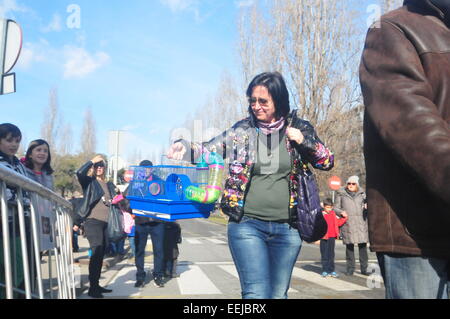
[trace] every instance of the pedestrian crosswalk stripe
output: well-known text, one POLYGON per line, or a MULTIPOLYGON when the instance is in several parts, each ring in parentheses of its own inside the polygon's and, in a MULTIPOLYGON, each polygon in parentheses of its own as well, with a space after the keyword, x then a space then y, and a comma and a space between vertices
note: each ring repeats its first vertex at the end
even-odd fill
POLYGON ((355 284, 335 278, 328 277, 324 278, 319 274, 315 272, 309 271, 295 267, 294 266, 293 275, 294 277, 310 282, 314 284, 328 288, 337 291, 365 291, 370 290, 370 288, 363 286, 355 284))
POLYGON ((190 244, 194 245, 198 245, 204 243, 206 242, 204 241, 208 241, 214 244, 227 245, 227 243, 226 241, 215 238, 205 237, 189 237, 187 238, 183 238, 184 241, 190 244))
POLYGON ((204 238, 207 240, 215 244, 227 244, 227 243, 221 240, 220 240, 213 238, 204 238))
MULTIPOLYGON (((219 267, 228 273, 237 278, 239 278, 236 268, 234 265, 220 265, 219 267)), ((293 293, 297 293, 299 292, 295 289, 291 288, 290 287, 288 292, 293 293)))
POLYGON ((233 276, 233 277, 238 278, 238 274, 234 265, 220 265, 219 267, 225 271, 233 276))
POLYGON ((200 244, 203 243, 199 240, 195 238, 184 238, 184 240, 190 244, 200 244))
POLYGON ((195 295, 218 294, 223 294, 213 283, 208 277, 200 268, 199 266, 191 265, 179 265, 177 272, 180 273, 180 277, 177 280, 180 292, 183 295, 195 295))

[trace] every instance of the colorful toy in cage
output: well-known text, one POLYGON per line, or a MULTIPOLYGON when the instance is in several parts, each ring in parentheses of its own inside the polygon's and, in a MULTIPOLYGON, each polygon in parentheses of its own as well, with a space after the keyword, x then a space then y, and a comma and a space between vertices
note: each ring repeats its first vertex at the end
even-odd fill
POLYGON ((220 196, 222 190, 221 186, 223 174, 224 166, 224 162, 222 158, 216 153, 210 153, 201 156, 198 167, 204 167, 204 163, 208 164, 209 170, 209 176, 208 183, 205 188, 190 186, 185 190, 186 197, 190 200, 195 201, 200 203, 204 203, 208 204, 215 203, 220 196))
POLYGON ((181 219, 198 218, 208 218, 210 214, 214 209, 214 204, 220 196, 224 164, 223 160, 217 153, 210 153, 200 157, 198 167, 173 166, 135 167, 133 179, 130 183, 128 197, 133 213, 137 215, 155 218, 170 221, 181 219))

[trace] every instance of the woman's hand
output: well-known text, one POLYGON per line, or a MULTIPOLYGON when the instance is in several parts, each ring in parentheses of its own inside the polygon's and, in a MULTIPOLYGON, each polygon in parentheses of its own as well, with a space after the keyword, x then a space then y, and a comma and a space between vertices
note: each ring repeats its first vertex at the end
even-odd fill
POLYGON ((295 128, 289 127, 286 130, 286 134, 287 138, 291 141, 293 141, 300 145, 301 144, 303 143, 304 139, 304 137, 300 130, 295 128))
POLYGON ((104 161, 103 157, 99 155, 98 155, 94 157, 94 158, 90 161, 94 164, 104 161))
POLYGON ((170 159, 178 160, 182 160, 184 155, 186 152, 186 148, 181 142, 177 142, 177 143, 172 144, 167 154, 167 157, 170 159))

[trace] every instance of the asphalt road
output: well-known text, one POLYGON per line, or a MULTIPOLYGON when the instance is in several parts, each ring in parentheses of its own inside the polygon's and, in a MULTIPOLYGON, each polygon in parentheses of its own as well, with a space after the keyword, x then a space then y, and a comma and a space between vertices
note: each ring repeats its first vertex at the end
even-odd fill
MULTIPOLYGON (((226 226, 212 223, 206 220, 198 219, 180 221, 182 231, 183 243, 179 245, 180 253, 178 267, 178 272, 180 276, 167 282, 163 288, 156 287, 149 275, 144 288, 135 288, 135 268, 132 259, 121 261, 113 267, 102 273, 101 284, 114 290, 112 294, 105 294, 105 298, 154 299, 241 299, 240 286, 238 276, 228 248, 226 226)), ((289 299, 384 299, 384 288, 381 282, 374 253, 369 254, 369 266, 375 273, 368 277, 359 274, 359 266, 357 262, 357 272, 352 276, 345 276, 345 247, 339 240, 336 245, 336 270, 340 276, 339 278, 321 278, 320 252, 319 245, 313 244, 303 244, 299 257, 293 272, 290 289, 288 295, 289 299)), ((153 258, 151 250, 150 239, 146 256, 146 271, 150 274, 153 264, 153 258)), ((84 294, 79 298, 90 298, 84 294)))

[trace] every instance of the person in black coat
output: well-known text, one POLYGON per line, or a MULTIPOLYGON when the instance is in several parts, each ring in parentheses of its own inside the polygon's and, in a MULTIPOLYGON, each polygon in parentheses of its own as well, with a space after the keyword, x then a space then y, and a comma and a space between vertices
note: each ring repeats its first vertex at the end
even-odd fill
POLYGON ((166 278, 174 278, 178 276, 176 272, 177 261, 179 254, 178 244, 182 243, 181 230, 180 225, 176 222, 170 222, 165 224, 164 247, 164 269, 166 278))
POLYGON ((80 221, 84 221, 84 230, 89 243, 92 254, 89 264, 89 276, 90 286, 88 296, 95 298, 103 298, 102 293, 112 292, 112 290, 101 287, 99 283, 105 250, 108 244, 107 230, 110 207, 112 205, 111 200, 116 194, 114 183, 106 182, 105 175, 105 161, 102 157, 98 155, 81 167, 77 172, 77 178, 82 187, 84 198, 76 209, 76 219, 75 224, 79 225, 80 221))

